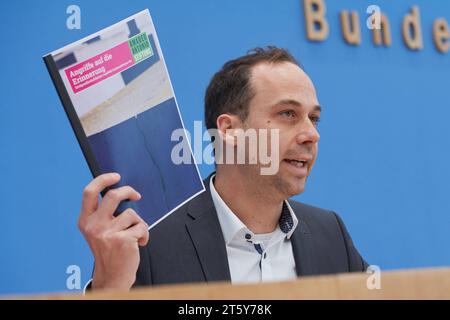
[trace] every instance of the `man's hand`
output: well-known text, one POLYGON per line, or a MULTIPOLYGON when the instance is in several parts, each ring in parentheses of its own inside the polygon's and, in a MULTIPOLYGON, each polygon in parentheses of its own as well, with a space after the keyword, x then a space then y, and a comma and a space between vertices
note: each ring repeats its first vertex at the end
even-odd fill
POLYGON ((130 289, 135 281, 136 274, 140 259, 139 254, 139 247, 147 244, 149 237, 148 226, 137 214, 134 210, 128 209, 115 218, 113 215, 121 201, 127 200, 136 201, 140 199, 141 195, 131 187, 127 186, 109 190, 99 205, 99 193, 107 187, 114 185, 120 181, 120 175, 116 173, 107 173, 99 176, 90 182, 83 191, 82 206, 78 224, 80 230, 87 241, 95 258, 95 266, 92 285, 93 289, 130 289))

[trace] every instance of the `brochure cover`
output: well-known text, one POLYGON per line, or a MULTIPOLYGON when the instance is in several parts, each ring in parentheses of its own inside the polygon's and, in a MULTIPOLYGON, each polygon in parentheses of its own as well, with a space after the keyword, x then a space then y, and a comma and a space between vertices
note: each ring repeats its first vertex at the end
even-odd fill
POLYGON ((181 129, 185 133, 182 121, 154 26, 149 11, 145 10, 101 31, 46 55, 44 60, 90 169, 94 176, 109 172, 118 172, 122 178, 117 186, 130 185, 143 195, 139 202, 122 202, 118 212, 131 207, 152 227, 180 206, 205 190, 204 186, 193 156, 190 150, 191 161, 177 164, 171 159, 172 148, 180 141, 172 141, 171 137, 174 130, 181 129))

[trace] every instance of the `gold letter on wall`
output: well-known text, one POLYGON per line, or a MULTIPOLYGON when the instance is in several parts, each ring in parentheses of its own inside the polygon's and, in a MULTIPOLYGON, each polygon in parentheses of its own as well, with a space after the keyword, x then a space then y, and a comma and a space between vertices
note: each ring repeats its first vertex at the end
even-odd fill
POLYGON ((439 52, 444 53, 448 52, 448 51, 450 47, 450 42, 448 41, 450 38, 450 34, 448 25, 446 20, 442 18, 441 19, 437 19, 434 23, 433 28, 433 34, 434 42, 436 47, 439 52))
POLYGON ((417 6, 413 6, 410 14, 408 14, 404 17, 402 27, 403 38, 406 45, 409 49, 414 50, 419 50, 423 48, 422 33, 421 29, 420 16, 419 8, 417 6))
POLYGON ((324 41, 327 37, 329 32, 329 28, 327 20, 325 19, 326 9, 325 3, 321 0, 304 0, 304 7, 306 27, 307 35, 307 39, 311 41, 324 41))
POLYGON ((380 19, 380 29, 376 29, 376 28, 372 29, 373 37, 373 43, 377 46, 383 45, 387 47, 391 45, 392 41, 391 39, 391 35, 390 24, 388 18, 383 14, 381 14, 380 19))
POLYGON ((361 33, 360 29, 359 16, 357 12, 353 11, 351 14, 351 26, 349 20, 349 13, 346 11, 342 11, 340 15, 341 25, 343 37, 345 41, 349 44, 355 45, 359 45, 361 42, 361 33))

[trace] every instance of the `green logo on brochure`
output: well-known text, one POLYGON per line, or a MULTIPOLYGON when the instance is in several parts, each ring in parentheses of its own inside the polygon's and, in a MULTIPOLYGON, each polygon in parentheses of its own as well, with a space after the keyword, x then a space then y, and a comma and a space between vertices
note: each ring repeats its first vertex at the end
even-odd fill
POLYGON ((135 63, 137 63, 153 55, 153 50, 150 43, 149 38, 145 32, 141 32, 141 33, 130 38, 128 41, 129 46, 134 59, 135 63))

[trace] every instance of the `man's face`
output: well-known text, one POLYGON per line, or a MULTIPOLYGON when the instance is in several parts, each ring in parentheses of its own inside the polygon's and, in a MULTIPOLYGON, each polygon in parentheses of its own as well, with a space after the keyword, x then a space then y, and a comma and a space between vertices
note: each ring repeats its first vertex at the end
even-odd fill
POLYGON ((260 165, 254 165, 247 168, 252 180, 261 182, 261 185, 268 186, 271 192, 286 198, 303 192, 307 178, 317 157, 319 136, 317 126, 320 116, 320 108, 313 83, 307 75, 297 65, 287 62, 273 64, 263 63, 252 68, 250 83, 255 94, 250 103, 248 116, 243 125, 246 129, 250 128, 261 129, 279 129, 279 171, 273 175, 260 175, 260 165))

